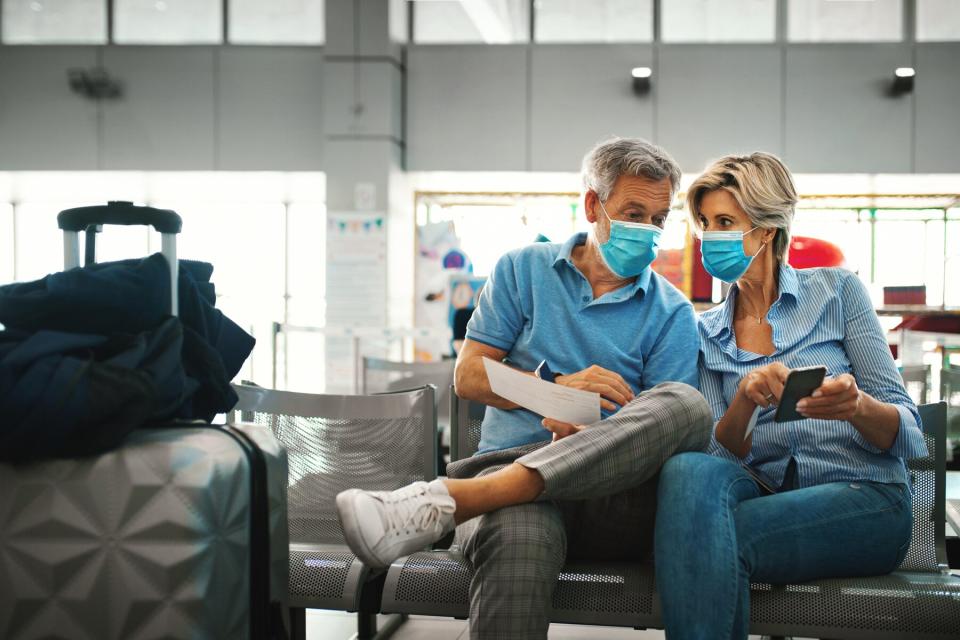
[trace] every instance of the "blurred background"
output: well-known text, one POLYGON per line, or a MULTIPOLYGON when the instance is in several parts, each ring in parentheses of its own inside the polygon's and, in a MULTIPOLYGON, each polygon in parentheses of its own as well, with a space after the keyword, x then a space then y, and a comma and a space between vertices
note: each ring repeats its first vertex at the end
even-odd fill
MULTIPOLYGON (((843 264, 867 282, 900 365, 920 368, 912 393, 927 400, 951 393, 941 372, 960 365, 957 325, 960 300, 960 1, 937 0, 3 0, 0 16, 0 283, 35 279, 62 267, 62 246, 54 215, 68 207, 121 199, 174 209, 184 217, 180 256, 213 262, 220 307, 256 336, 259 342, 241 377, 263 384, 311 392, 358 392, 364 355, 403 361, 430 361, 452 356, 456 311, 472 307, 487 275, 501 253, 537 240, 560 242, 587 225, 581 211, 579 161, 592 144, 611 135, 644 137, 662 145, 681 163, 687 186, 708 161, 723 154, 764 150, 780 155, 794 172, 803 197, 795 220, 794 264, 843 264)), ((678 196, 656 267, 704 309, 724 294, 700 267, 698 249, 678 196)), ((99 261, 158 251, 159 239, 144 229, 110 229, 99 239, 99 261)))

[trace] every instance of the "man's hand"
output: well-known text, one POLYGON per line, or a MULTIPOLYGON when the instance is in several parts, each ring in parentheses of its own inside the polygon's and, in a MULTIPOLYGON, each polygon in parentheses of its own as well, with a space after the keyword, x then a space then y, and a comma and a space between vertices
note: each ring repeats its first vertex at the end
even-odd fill
POLYGON ((555 378, 555 383, 569 387, 599 393, 601 397, 601 407, 609 411, 616 411, 618 406, 623 406, 634 398, 632 389, 619 374, 600 367, 595 364, 583 370, 569 375, 560 375, 555 378))
POLYGON ((849 374, 844 374, 827 380, 809 397, 801 399, 797 404, 797 411, 806 418, 851 421, 856 417, 861 405, 861 393, 854 377, 849 374))
POLYGON ((765 408, 778 403, 783 391, 785 382, 791 370, 777 361, 768 365, 750 371, 741 381, 739 386, 740 392, 756 405, 765 408))
POLYGON ((542 419, 542 425, 547 429, 553 433, 553 442, 581 431, 585 425, 576 425, 548 418, 542 419))

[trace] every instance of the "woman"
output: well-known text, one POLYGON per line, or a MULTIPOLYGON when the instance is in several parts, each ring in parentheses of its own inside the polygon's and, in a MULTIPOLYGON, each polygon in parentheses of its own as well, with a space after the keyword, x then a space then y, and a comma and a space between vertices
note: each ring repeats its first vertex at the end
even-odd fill
POLYGON ((658 585, 668 638, 746 638, 748 633, 750 582, 793 583, 820 578, 883 574, 896 569, 909 547, 912 525, 911 496, 905 459, 927 454, 916 408, 906 393, 864 286, 852 272, 833 268, 794 270, 785 262, 797 195, 790 173, 778 158, 763 152, 746 156, 728 156, 711 165, 689 188, 687 202, 694 223, 702 235, 703 262, 709 273, 733 285, 725 303, 701 315, 700 385, 716 419, 710 453, 684 453, 669 460, 661 472, 655 542, 658 585), (828 376, 820 387, 796 406, 803 420, 775 423, 774 412, 791 368, 825 365, 828 376), (756 413, 755 429, 747 428, 756 413))

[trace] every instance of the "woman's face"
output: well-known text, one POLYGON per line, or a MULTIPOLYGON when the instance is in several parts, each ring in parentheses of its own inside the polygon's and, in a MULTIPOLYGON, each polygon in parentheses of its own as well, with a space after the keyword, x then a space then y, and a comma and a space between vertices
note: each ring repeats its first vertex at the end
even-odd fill
POLYGON ((703 231, 741 231, 746 234, 743 238, 744 252, 748 256, 756 254, 761 248, 767 230, 757 229, 751 233, 746 233, 751 230, 752 226, 748 216, 738 204, 733 196, 726 189, 717 189, 707 193, 702 197, 700 205, 700 224, 703 231))

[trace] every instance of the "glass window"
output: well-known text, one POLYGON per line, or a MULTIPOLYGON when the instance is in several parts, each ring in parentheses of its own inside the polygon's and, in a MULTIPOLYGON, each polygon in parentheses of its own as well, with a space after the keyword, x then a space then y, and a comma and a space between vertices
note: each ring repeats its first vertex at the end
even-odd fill
POLYGON ((267 2, 260 0, 229 0, 229 41, 235 44, 261 44, 314 45, 323 44, 325 35, 324 22, 324 0, 271 0, 267 2))
POLYGON ((960 3, 956 0, 917 0, 916 11, 916 24, 917 28, 916 37, 918 41, 960 41, 960 3))
POLYGON ((661 39, 665 42, 771 42, 776 41, 776 0, 671 0, 661 4, 661 39))
POLYGON ((418 43, 438 44, 445 43, 476 43, 497 44, 526 43, 529 39, 529 0, 421 0, 414 3, 414 41, 418 43))
POLYGON ((535 27, 535 40, 542 43, 573 42, 651 42, 653 37, 652 0, 536 0, 534 7, 536 12, 535 27))
POLYGON ((221 0, 116 0, 114 7, 115 13, 114 42, 121 44, 218 44, 222 42, 222 9, 221 0))
POLYGON ((902 41, 902 0, 788 0, 788 40, 795 42, 902 41))
POLYGON ((2 9, 2 39, 5 44, 102 44, 107 42, 106 0, 3 0, 2 9))

